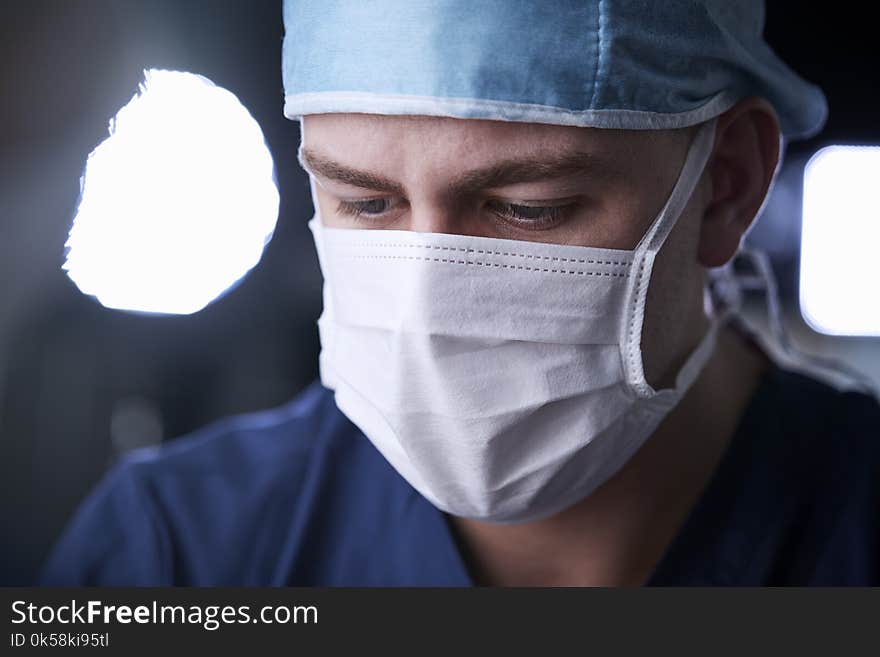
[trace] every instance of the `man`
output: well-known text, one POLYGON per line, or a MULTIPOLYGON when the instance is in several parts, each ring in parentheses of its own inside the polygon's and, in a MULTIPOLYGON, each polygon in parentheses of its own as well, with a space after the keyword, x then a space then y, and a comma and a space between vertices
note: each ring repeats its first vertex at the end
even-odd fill
POLYGON ((779 367, 737 318, 737 294, 729 265, 765 199, 780 160, 782 140, 817 132, 826 114, 823 96, 785 67, 762 41, 763 4, 712 1, 436 2, 290 2, 285 4, 285 114, 302 122, 300 160, 311 176, 316 214, 311 223, 325 280, 320 381, 283 408, 223 422, 117 465, 83 506, 48 562, 43 582, 62 584, 416 585, 744 585, 877 584, 880 580, 880 489, 878 483, 880 408, 869 395, 841 392, 779 367))

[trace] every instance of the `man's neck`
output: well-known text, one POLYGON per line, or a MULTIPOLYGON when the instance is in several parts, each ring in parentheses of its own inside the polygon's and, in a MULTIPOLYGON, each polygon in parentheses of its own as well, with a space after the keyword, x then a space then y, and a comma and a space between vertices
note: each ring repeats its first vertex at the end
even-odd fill
POLYGON ((530 523, 502 525, 454 517, 448 517, 476 584, 500 586, 637 586, 646 582, 696 503, 721 460, 765 368, 767 359, 729 328, 720 332, 717 348, 694 385, 643 446, 620 471, 587 498, 554 516, 530 523))

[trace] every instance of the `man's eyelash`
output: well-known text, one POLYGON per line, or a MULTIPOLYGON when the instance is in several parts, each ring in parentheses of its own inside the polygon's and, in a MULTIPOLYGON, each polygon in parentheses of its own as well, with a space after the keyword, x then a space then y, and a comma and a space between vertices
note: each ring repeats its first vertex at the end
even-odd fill
POLYGON ((544 206, 531 206, 503 203, 496 203, 495 206, 500 209, 495 210, 496 214, 513 219, 520 222, 529 222, 540 223, 556 221, 562 218, 565 212, 572 205, 544 206))
POLYGON ((371 216, 378 216, 385 210, 377 212, 370 210, 372 205, 378 203, 387 203, 386 199, 369 199, 361 201, 350 201, 340 200, 338 204, 337 211, 339 214, 357 217, 364 215, 371 216))

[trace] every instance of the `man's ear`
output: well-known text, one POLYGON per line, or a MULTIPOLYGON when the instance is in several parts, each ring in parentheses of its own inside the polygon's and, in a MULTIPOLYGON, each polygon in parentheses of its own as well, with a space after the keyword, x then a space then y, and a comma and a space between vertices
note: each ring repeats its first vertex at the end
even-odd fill
POLYGON ((778 116, 771 104, 763 98, 750 97, 740 101, 730 109, 718 117, 714 147, 706 166, 711 186, 711 194, 703 213, 698 252, 699 263, 706 267, 716 267, 727 263, 737 251, 743 236, 761 208, 778 166, 780 153, 780 128, 778 116))

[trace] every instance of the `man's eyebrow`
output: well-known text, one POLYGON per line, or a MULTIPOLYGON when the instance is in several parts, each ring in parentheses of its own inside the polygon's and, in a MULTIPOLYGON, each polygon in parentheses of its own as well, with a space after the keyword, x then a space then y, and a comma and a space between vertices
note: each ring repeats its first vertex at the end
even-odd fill
POLYGON ((362 188, 385 192, 397 195, 403 195, 404 191, 401 185, 384 177, 368 172, 347 167, 321 154, 309 149, 301 148, 298 154, 298 159, 302 167, 311 174, 318 175, 340 182, 362 188))
MULTIPOLYGON (((501 161, 484 168, 469 171, 457 178, 450 186, 453 191, 460 193, 474 192, 479 190, 588 174, 598 179, 607 179, 616 175, 616 171, 593 154, 584 152, 572 152, 561 154, 553 153, 535 156, 527 159, 513 159, 501 161)), ((310 173, 357 187, 399 195, 405 195, 401 184, 374 173, 351 168, 311 149, 301 148, 298 154, 299 163, 310 173)))

